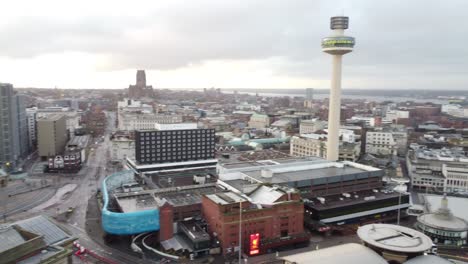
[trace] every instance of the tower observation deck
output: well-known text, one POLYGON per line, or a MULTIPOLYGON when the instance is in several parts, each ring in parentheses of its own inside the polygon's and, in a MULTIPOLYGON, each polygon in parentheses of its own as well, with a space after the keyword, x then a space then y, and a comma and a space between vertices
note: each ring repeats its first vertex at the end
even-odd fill
POLYGON ((342 55, 352 52, 355 44, 355 39, 352 37, 344 35, 344 30, 349 28, 349 17, 338 16, 336 17, 332 17, 330 21, 330 27, 333 31, 331 36, 322 39, 322 51, 331 55, 333 55, 333 63, 331 83, 329 106, 328 126, 327 159, 331 161, 338 161, 339 141, 340 113, 341 107, 341 75, 342 55))

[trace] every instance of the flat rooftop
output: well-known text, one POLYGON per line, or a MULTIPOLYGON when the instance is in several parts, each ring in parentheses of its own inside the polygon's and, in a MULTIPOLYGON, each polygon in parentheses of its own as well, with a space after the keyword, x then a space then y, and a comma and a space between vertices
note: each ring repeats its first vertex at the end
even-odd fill
POLYGON ((193 221, 185 221, 179 222, 179 225, 181 225, 183 231, 187 236, 191 240, 196 242, 210 240, 210 237, 208 233, 199 226, 196 222, 192 220, 193 221))
POLYGON ((147 190, 124 193, 125 192, 114 193, 114 196, 123 210, 122 205, 129 210, 135 211, 153 209, 158 206, 157 200, 165 199, 170 204, 175 207, 201 204, 202 197, 207 194, 225 191, 217 186, 216 183, 208 183, 201 185, 194 185, 147 190), (154 205, 150 204, 147 207, 143 206, 137 207, 138 199, 144 199, 154 201, 154 205), (144 197, 152 197, 149 199, 144 197))
POLYGON ((185 189, 180 189, 176 191, 159 192, 155 194, 158 198, 165 198, 171 205, 175 207, 192 205, 201 204, 203 195, 212 194, 218 192, 222 192, 223 190, 213 184, 208 184, 208 186, 199 185, 199 188, 185 189))
POLYGON ((247 200, 239 195, 232 192, 226 192, 222 193, 218 193, 209 195, 206 195, 207 198, 211 200, 217 204, 225 205, 230 204, 243 202, 247 201, 247 200))
POLYGON ((241 168, 256 167, 263 166, 271 164, 283 164, 294 163, 304 161, 318 162, 322 162, 325 161, 321 158, 315 157, 286 157, 284 158, 279 158, 263 160, 256 160, 240 162, 228 163, 222 164, 222 168, 223 167, 227 169, 236 169, 241 168))
POLYGON ((56 121, 60 119, 65 116, 62 114, 52 114, 48 115, 38 118, 38 121, 56 121))
POLYGON ((72 147, 85 148, 87 145, 90 139, 90 136, 88 135, 83 135, 81 136, 73 136, 67 144, 68 149, 69 148, 72 147))
POLYGON ((216 156, 221 164, 227 164, 247 162, 267 160, 271 160, 288 159, 293 158, 289 154, 281 152, 276 150, 270 149, 264 149, 266 150, 250 151, 242 151, 236 152, 220 153, 216 156))
POLYGON ((407 253, 419 253, 428 250, 432 247, 432 241, 429 237, 422 233, 413 229, 407 227, 387 224, 371 224, 359 227, 357 233, 360 239, 366 243, 374 247, 396 252, 407 253))
POLYGON ((341 194, 324 196, 326 202, 322 204, 318 199, 314 198, 310 199, 310 202, 306 202, 309 206, 317 210, 324 210, 346 206, 351 205, 355 205, 368 202, 373 201, 385 200, 390 198, 399 197, 399 192, 390 192, 379 190, 378 192, 374 192, 371 190, 363 190, 365 191, 351 192, 349 193, 351 197, 347 198, 341 194))
POLYGON ((122 197, 116 197, 116 200, 119 206, 124 213, 134 212, 155 209, 157 209, 158 205, 155 199, 152 195, 146 194, 144 195, 138 195, 122 197))
POLYGON ((278 173, 273 172, 273 177, 270 178, 262 177, 261 172, 263 171, 259 170, 250 172, 246 172, 247 175, 252 177, 263 182, 275 184, 285 183, 293 181, 311 180, 312 179, 324 178, 336 176, 340 176, 358 173, 364 172, 362 170, 352 167, 346 166, 342 168, 333 167, 314 169, 309 169, 293 171, 278 172, 278 173))
POLYGON ((431 161, 440 161, 459 162, 468 163, 468 157, 465 153, 462 148, 451 148, 433 149, 422 146, 413 147, 414 152, 414 156, 419 159, 431 161))
MULTIPOLYGON (((339 182, 342 177, 349 178, 343 180, 351 180, 372 177, 383 177, 383 171, 373 167, 347 161, 341 162, 332 162, 317 158, 312 159, 293 159, 275 160, 238 163, 233 166, 228 165, 221 165, 219 172, 219 179, 228 182, 234 180, 248 180, 253 182, 277 184, 314 180, 318 185, 321 180, 324 183, 328 181, 335 182, 339 182), (334 178, 326 181, 329 178, 334 178)), ((305 183, 304 187, 309 185, 305 183)))

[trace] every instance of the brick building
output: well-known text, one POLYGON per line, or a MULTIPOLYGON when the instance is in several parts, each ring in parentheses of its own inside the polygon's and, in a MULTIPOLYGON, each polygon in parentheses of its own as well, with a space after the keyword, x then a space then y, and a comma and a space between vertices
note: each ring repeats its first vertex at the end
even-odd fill
POLYGON ((264 253, 269 249, 276 248, 282 246, 303 243, 307 243, 310 235, 303 227, 304 207, 299 194, 290 188, 284 187, 268 187, 264 185, 260 185, 247 196, 229 192, 217 193, 204 196, 202 202, 202 212, 208 224, 208 232, 219 240, 223 254, 228 254, 233 253, 239 250, 239 220, 241 220, 242 226, 241 250, 248 255, 255 255, 264 253), (240 217, 240 207, 242 207, 242 216, 240 217))

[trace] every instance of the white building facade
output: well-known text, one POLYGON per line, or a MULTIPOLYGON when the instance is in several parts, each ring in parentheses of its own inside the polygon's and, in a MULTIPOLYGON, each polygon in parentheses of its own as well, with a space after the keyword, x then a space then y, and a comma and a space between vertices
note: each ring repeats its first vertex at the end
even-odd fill
POLYGON ((173 124, 182 122, 182 117, 178 115, 172 115, 150 114, 123 113, 119 115, 118 125, 118 129, 122 131, 147 130, 155 129, 155 124, 173 124))
POLYGON ((254 128, 258 130, 264 130, 268 127, 270 126, 270 119, 268 115, 260 114, 253 114, 250 118, 249 122, 248 123, 249 128, 254 128))
POLYGON ((407 141, 407 133, 400 131, 368 131, 366 134, 366 141, 365 152, 369 154, 378 155, 395 155, 399 154, 403 155, 406 151, 407 141))
POLYGON ((413 187, 424 189, 425 188, 430 188, 448 193, 468 193, 468 158, 462 150, 456 149, 428 149, 427 147, 416 145, 412 145, 406 159, 408 171, 413 187))
POLYGON ((305 134, 314 133, 319 130, 325 129, 327 125, 327 122, 325 121, 320 120, 316 119, 311 119, 313 120, 301 120, 300 125, 300 134, 305 134))
MULTIPOLYGON (((327 135, 311 134, 305 134, 298 137, 296 136, 291 138, 290 147, 290 155, 297 157, 302 157, 313 156, 327 159, 327 145, 326 143, 327 135)), ((339 160, 355 161, 359 158, 360 152, 360 144, 341 141, 339 143, 339 160)))
POLYGON ((126 164, 125 163, 126 158, 135 159, 135 142, 134 140, 127 137, 117 137, 113 139, 112 138, 111 145, 112 143, 111 154, 111 158, 112 162, 117 162, 122 164, 126 164))

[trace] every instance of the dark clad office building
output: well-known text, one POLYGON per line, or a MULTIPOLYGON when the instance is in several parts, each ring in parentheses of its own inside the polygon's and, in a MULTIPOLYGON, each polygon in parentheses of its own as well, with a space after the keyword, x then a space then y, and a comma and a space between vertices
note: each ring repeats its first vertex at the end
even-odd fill
POLYGON ((215 133, 214 129, 176 129, 174 130, 144 130, 136 131, 135 137, 136 155, 136 161, 140 164, 152 164, 165 163, 180 162, 198 160, 206 160, 215 158, 214 146, 215 142, 215 133))

